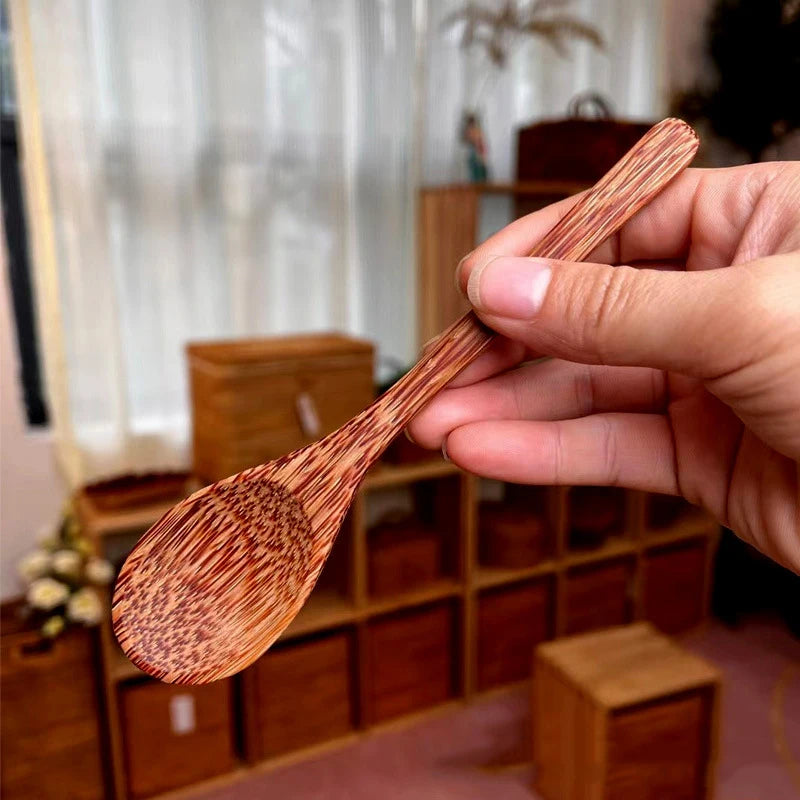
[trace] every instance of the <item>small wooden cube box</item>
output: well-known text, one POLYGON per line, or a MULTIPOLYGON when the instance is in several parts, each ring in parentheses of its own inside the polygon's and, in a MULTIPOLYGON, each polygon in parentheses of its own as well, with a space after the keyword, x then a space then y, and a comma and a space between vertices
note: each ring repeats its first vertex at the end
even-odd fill
POLYGON ((565 583, 565 612, 564 633, 568 635, 595 629, 623 624, 631 620, 632 579, 634 564, 628 558, 599 564, 575 568, 567 572, 565 583))
POLYGON ((644 616, 664 632, 673 634, 685 631, 698 625, 705 616, 705 592, 708 543, 703 539, 648 551, 643 557, 642 564, 643 586, 643 606, 644 616))
POLYGON ((311 334, 263 339, 189 344, 187 348, 192 406, 194 473, 204 480, 215 481, 245 469, 282 456, 334 430, 369 405, 374 396, 373 371, 373 347, 371 343, 338 334, 311 334))
POLYGON ((194 783, 230 771, 234 765, 234 749, 231 680, 223 680, 201 686, 179 686, 150 681, 120 687, 120 706, 127 775, 128 792, 132 798, 142 798, 194 783))
POLYGON ((346 734, 355 727, 352 677, 353 663, 353 641, 350 633, 342 631, 275 646, 242 674, 242 706, 245 734, 245 753, 248 761, 256 761, 288 751, 305 747, 346 734))
POLYGON ((698 657, 691 655, 647 623, 636 624, 555 641, 538 646, 535 660, 533 702, 534 752, 537 791, 547 800, 700 800, 712 797, 720 675, 717 670, 698 657))
POLYGON ((453 607, 450 602, 442 602, 429 606, 400 612, 371 620, 366 628, 366 653, 369 663, 366 678, 366 711, 369 722, 378 722, 441 703, 455 695, 456 641, 453 607))

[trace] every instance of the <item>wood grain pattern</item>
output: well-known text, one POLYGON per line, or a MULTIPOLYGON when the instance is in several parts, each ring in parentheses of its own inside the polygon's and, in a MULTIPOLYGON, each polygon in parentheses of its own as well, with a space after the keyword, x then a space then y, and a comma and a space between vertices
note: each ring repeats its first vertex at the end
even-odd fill
MULTIPOLYGON (((206 487, 173 508, 141 539, 124 565, 116 585, 112 615, 116 636, 130 660, 145 671, 168 682, 202 683, 231 675, 252 663, 272 644, 301 608, 317 580, 341 524, 365 472, 418 411, 492 341, 494 335, 470 312, 444 332, 412 370, 365 411, 319 442, 206 487)), ((572 259, 582 259, 647 203, 688 164, 697 148, 697 137, 687 124, 667 119, 655 127, 539 242, 535 255, 572 259)))

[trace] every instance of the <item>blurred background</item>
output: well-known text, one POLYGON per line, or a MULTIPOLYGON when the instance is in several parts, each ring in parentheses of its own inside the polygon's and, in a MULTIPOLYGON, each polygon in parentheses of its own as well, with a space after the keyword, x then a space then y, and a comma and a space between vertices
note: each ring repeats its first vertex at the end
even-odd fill
MULTIPOLYGON (((226 1, 4 0, 0 6, 3 230, 0 332, 1 568, 3 616, 3 797, 144 797, 185 790, 187 797, 489 797, 562 796, 549 784, 533 789, 529 683, 534 644, 567 634, 646 619, 709 662, 696 751, 667 755, 665 763, 694 765, 657 797, 705 797, 735 798, 800 796, 800 709, 797 578, 761 558, 694 508, 634 493, 561 489, 529 491, 465 476, 450 464, 398 444, 367 481, 303 619, 290 629, 275 656, 223 688, 182 692, 147 681, 116 649, 108 625, 106 585, 137 538, 172 502, 201 485, 299 446, 343 422, 407 369, 422 345, 464 309, 450 277, 459 258, 511 219, 589 186, 656 121, 671 113, 691 121, 703 138, 698 167, 800 158, 800 4, 794 0, 232 0, 226 1), (727 701, 718 725, 717 689, 723 682, 727 701), (432 718, 407 717, 435 706, 432 718)), ((614 797, 646 797, 648 778, 614 797)))

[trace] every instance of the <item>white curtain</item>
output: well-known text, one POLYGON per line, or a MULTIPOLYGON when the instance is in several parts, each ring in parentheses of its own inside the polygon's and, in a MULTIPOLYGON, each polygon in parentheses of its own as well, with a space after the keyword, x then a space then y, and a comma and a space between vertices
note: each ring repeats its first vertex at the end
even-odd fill
MULTIPOLYGON (((53 258, 37 257, 40 311, 50 396, 65 464, 74 483, 120 473, 187 466, 189 422, 184 345, 191 340, 337 328, 372 338, 383 356, 406 362, 414 357, 414 201, 417 184, 454 180, 458 175, 456 134, 470 81, 468 61, 439 26, 443 17, 463 0, 137 0, 13 0, 12 26, 27 25, 49 199, 48 219, 31 219, 35 237, 51 226, 53 258)), ((482 107, 495 179, 512 178, 515 127, 538 116, 560 114, 575 91, 594 88, 609 96, 620 114, 654 117, 662 104, 658 91, 659 4, 620 0, 581 0, 570 9, 598 25, 609 43, 605 55, 576 44, 571 59, 561 60, 537 41, 519 47, 482 107)))

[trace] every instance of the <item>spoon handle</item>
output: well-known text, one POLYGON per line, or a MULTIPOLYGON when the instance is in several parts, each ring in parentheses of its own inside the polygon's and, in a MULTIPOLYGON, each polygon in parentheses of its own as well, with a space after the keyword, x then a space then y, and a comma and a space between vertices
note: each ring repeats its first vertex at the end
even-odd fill
MULTIPOLYGON (((657 124, 607 173, 590 189, 584 193, 571 209, 534 248, 530 255, 574 261, 582 260, 649 202, 692 161, 700 142, 694 130, 681 120, 669 118, 657 124)), ((494 333, 480 322, 474 312, 470 311, 455 322, 440 335, 411 370, 364 412, 361 422, 380 423, 373 428, 374 445, 380 452, 430 399, 485 349, 495 337, 494 333)))

